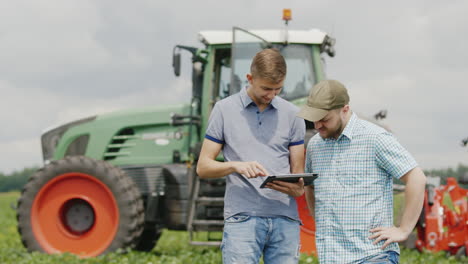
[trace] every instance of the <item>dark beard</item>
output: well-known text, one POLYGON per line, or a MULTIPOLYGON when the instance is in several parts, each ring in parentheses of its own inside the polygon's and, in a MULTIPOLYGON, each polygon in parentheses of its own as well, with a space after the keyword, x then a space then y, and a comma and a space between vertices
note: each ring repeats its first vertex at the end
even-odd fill
POLYGON ((337 129, 330 137, 336 139, 338 139, 339 135, 340 136, 344 129, 342 120, 340 118, 340 121, 339 125, 337 129))

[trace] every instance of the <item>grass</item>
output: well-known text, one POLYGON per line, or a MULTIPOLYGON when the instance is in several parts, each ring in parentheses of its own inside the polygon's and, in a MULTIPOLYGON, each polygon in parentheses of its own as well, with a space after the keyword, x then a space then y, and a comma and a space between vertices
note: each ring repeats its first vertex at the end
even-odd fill
MULTIPOLYGON (((127 253, 120 252, 116 252, 95 258, 82 259, 70 254, 63 254, 49 255, 36 252, 32 253, 28 253, 22 244, 16 228, 16 219, 15 212, 10 205, 16 203, 19 193, 14 192, 10 193, 0 193, 0 263, 5 264, 20 264, 63 263, 72 264, 76 263, 103 264, 182 264, 190 263, 197 264, 216 264, 221 263, 221 253, 218 248, 208 247, 196 247, 188 245, 188 236, 187 232, 165 230, 155 249, 150 252, 143 252, 131 251, 127 253)), ((402 249, 400 263, 423 264, 450 264, 461 263, 453 257, 447 257, 445 253, 441 252, 436 254, 424 253, 422 254, 416 251, 407 249, 402 249)), ((300 259, 300 263, 314 264, 318 263, 317 258, 303 254, 300 259)))

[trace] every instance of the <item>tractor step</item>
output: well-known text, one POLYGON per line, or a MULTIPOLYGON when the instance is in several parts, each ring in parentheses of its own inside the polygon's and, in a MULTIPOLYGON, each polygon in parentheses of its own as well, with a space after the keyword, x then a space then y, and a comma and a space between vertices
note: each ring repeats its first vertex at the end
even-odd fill
POLYGON ((205 197, 198 197, 196 201, 197 203, 201 205, 201 204, 210 205, 224 205, 224 197, 209 197, 203 196, 205 197))
MULTIPOLYGON (((210 192, 212 196, 206 195, 206 187, 203 192, 200 187, 201 181, 194 171, 192 171, 190 177, 191 177, 193 185, 191 192, 190 209, 187 224, 187 229, 189 232, 189 242, 191 245, 210 246, 219 246, 222 241, 194 241, 194 233, 198 231, 216 232, 220 232, 223 230, 224 222, 222 219, 222 209, 224 205, 224 197, 220 197, 216 190, 210 192), (200 197, 200 192, 205 193, 200 197)), ((204 182, 202 184, 208 184, 210 183, 204 182)))

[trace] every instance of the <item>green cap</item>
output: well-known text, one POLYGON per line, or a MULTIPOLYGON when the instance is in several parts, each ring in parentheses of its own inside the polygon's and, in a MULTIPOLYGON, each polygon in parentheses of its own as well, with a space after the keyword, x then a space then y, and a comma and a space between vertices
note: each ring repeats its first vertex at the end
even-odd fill
POLYGON ((330 110, 337 109, 343 107, 349 103, 349 98, 347 90, 343 84, 335 80, 325 80, 316 84, 312 89, 309 94, 307 104, 302 107, 297 116, 312 122, 318 121, 325 117, 330 110))

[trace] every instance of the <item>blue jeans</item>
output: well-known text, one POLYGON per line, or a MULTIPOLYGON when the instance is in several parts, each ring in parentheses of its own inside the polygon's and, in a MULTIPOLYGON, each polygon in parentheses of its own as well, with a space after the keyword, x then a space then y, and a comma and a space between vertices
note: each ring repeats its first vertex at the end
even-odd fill
POLYGON ((223 238, 221 246, 224 264, 251 264, 258 263, 263 252, 264 264, 297 264, 299 259, 300 239, 299 233, 300 231, 300 222, 284 217, 261 217, 242 215, 237 215, 229 217, 225 220, 223 238))
POLYGON ((398 264, 399 262, 399 255, 397 252, 393 251, 386 251, 381 253, 380 253, 360 263, 361 264, 398 264))

